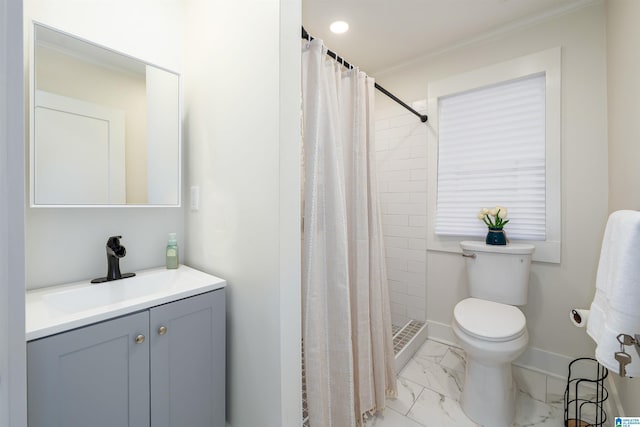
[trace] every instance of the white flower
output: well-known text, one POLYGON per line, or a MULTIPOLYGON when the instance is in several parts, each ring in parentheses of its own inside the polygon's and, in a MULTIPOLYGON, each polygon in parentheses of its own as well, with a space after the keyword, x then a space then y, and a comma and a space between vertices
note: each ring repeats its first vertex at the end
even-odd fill
POLYGON ((485 208, 481 208, 480 212, 478 213, 477 218, 483 221, 485 225, 492 229, 502 229, 510 221, 507 217, 508 213, 507 209, 501 206, 497 206, 491 209, 485 208))

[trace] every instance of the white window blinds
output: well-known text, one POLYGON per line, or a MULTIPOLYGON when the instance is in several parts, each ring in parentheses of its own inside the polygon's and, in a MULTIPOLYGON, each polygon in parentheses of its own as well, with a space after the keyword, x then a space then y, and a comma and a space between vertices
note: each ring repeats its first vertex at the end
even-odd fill
POLYGON ((508 209, 510 222, 504 229, 510 239, 545 240, 545 75, 542 73, 449 96, 439 98, 439 121, 437 203, 435 233, 439 235, 466 236, 485 236, 488 228, 476 217, 482 207, 504 206, 508 209))

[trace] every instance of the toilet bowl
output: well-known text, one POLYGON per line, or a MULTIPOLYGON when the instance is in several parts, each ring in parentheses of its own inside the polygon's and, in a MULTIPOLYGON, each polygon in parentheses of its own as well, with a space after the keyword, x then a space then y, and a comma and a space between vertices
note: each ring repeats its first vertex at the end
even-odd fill
POLYGON ((511 362, 523 353, 528 342, 528 334, 524 315, 517 307, 476 298, 468 298, 455 305, 452 326, 454 332, 467 356, 465 377, 461 399, 461 406, 467 416, 475 422, 486 427, 509 427, 514 419, 517 389, 512 376, 511 362))

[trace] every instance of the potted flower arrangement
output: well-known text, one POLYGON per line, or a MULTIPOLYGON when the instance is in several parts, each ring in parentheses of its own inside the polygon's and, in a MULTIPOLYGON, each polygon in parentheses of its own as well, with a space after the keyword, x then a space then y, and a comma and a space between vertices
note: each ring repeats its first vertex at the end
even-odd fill
POLYGON ((495 208, 482 208, 478 215, 478 219, 482 220, 486 224, 489 229, 485 242, 492 245, 507 245, 507 240, 503 228, 509 221, 507 218, 508 213, 506 208, 497 205, 495 208))

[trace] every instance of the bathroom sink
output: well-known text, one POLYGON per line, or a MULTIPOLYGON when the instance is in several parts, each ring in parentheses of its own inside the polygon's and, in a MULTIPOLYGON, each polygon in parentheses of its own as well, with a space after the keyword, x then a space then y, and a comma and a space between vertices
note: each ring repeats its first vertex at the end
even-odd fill
POLYGON ((26 339, 31 340, 134 312, 225 287, 227 283, 222 279, 183 265, 176 269, 170 270, 159 268, 137 272, 135 277, 95 284, 85 281, 28 291, 26 295, 26 339))
POLYGON ((165 292, 175 285, 177 275, 171 272, 164 274, 159 274, 139 276, 97 284, 89 286, 55 292, 42 296, 45 302, 55 308, 69 313, 83 311, 102 306, 116 304, 125 301, 148 296, 152 294, 165 292))

